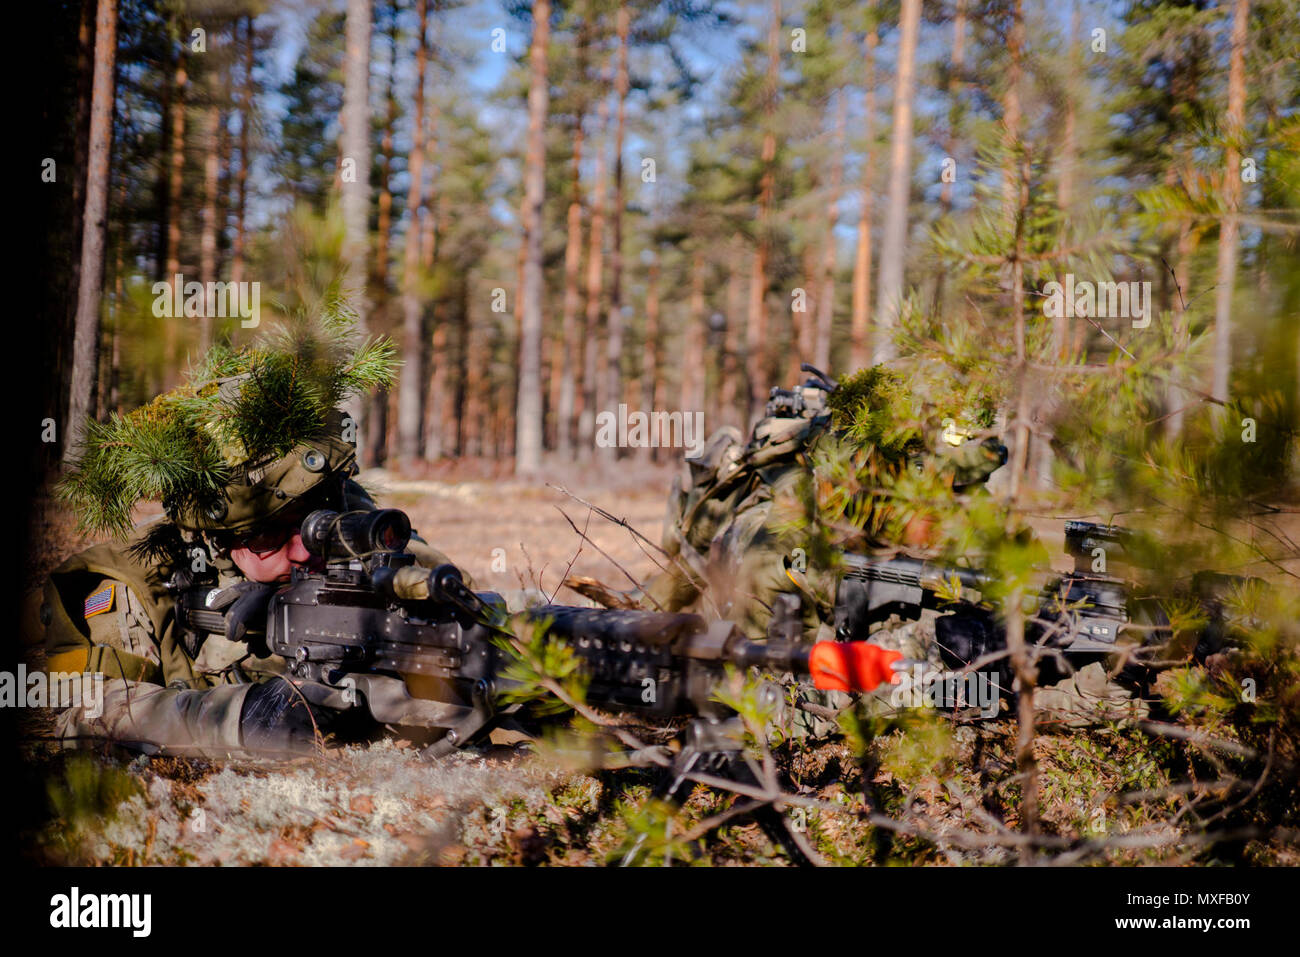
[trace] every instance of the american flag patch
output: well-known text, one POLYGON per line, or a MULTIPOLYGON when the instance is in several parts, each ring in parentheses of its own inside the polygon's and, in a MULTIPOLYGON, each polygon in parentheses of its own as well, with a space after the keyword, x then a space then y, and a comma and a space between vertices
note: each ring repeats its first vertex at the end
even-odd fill
POLYGON ((115 584, 110 584, 93 593, 85 600, 83 618, 88 618, 112 609, 115 595, 115 584))

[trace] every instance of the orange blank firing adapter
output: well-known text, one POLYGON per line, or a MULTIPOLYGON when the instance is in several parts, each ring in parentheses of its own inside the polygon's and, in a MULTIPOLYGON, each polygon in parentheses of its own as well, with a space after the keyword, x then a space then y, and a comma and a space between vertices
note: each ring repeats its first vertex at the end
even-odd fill
POLYGON ((815 643, 809 654, 809 670, 817 689, 851 692, 870 692, 882 683, 897 683, 901 678, 890 666, 904 657, 901 651, 887 649, 864 641, 842 642, 823 641, 815 643))

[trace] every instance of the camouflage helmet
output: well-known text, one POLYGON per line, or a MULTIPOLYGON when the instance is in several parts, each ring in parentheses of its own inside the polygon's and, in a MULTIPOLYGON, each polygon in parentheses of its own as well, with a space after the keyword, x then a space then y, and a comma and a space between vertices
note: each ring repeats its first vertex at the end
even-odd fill
POLYGON ((354 446, 342 437, 347 420, 343 412, 335 409, 330 416, 330 429, 318 437, 300 442, 287 454, 273 460, 245 463, 232 470, 231 476, 219 495, 203 506, 180 506, 169 510, 169 515, 179 528, 194 532, 244 532, 290 508, 335 477, 352 475, 356 471, 354 446))
POLYGON ((80 438, 80 454, 59 487, 59 494, 77 510, 80 527, 91 532, 130 532, 132 507, 142 500, 160 501, 175 526, 190 532, 244 532, 289 508, 334 478, 355 472, 355 451, 344 430, 349 423, 338 408, 346 397, 370 388, 392 384, 395 364, 392 344, 382 339, 358 344, 353 340, 351 320, 331 312, 315 322, 300 316, 247 347, 214 346, 195 366, 184 385, 127 414, 111 416, 108 422, 87 422, 80 438))

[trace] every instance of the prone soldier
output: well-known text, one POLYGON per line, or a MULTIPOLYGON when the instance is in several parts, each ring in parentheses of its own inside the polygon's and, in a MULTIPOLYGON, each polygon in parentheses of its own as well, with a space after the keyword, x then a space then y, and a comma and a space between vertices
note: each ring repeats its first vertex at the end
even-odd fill
MULTIPOLYGON (((68 745, 106 740, 132 751, 199 756, 254 752, 293 754, 311 750, 322 732, 347 739, 376 731, 312 704, 283 676, 284 662, 248 641, 261 627, 271 593, 297 569, 319 562, 303 546, 299 525, 312 510, 369 511, 377 506, 356 481, 355 446, 343 437, 351 422, 336 406, 348 389, 366 385, 357 369, 369 362, 373 378, 391 377, 392 353, 372 346, 360 353, 340 349, 338 339, 300 327, 295 335, 236 353, 218 346, 188 384, 109 424, 86 428, 80 460, 61 488, 88 528, 128 533, 75 554, 50 573, 40 604, 47 672, 103 674, 103 695, 98 707, 72 706, 58 714, 55 734, 68 745), (224 610, 224 634, 204 634, 177 625, 177 595, 196 572, 214 578, 213 603, 224 610), (165 517, 142 528, 129 529, 129 515, 141 488, 161 487, 165 517), (282 411, 274 421, 266 410, 282 411)), ((414 538, 408 548, 429 568, 448 561, 438 550, 414 538)))

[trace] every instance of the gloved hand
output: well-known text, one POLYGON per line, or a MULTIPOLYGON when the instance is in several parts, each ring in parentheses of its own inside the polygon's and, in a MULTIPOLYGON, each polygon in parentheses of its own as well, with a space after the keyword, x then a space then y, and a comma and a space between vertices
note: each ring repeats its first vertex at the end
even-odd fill
POLYGON ((270 655, 265 643, 266 618, 269 602, 279 586, 273 583, 243 581, 224 590, 216 596, 211 605, 215 610, 225 610, 225 637, 230 641, 247 643, 251 652, 259 658, 270 655))
POLYGON ((311 707, 298 688, 285 678, 276 677, 249 687, 240 715, 240 729, 243 747, 252 752, 297 755, 316 753, 318 739, 322 741, 333 725, 333 713, 327 709, 311 707))

